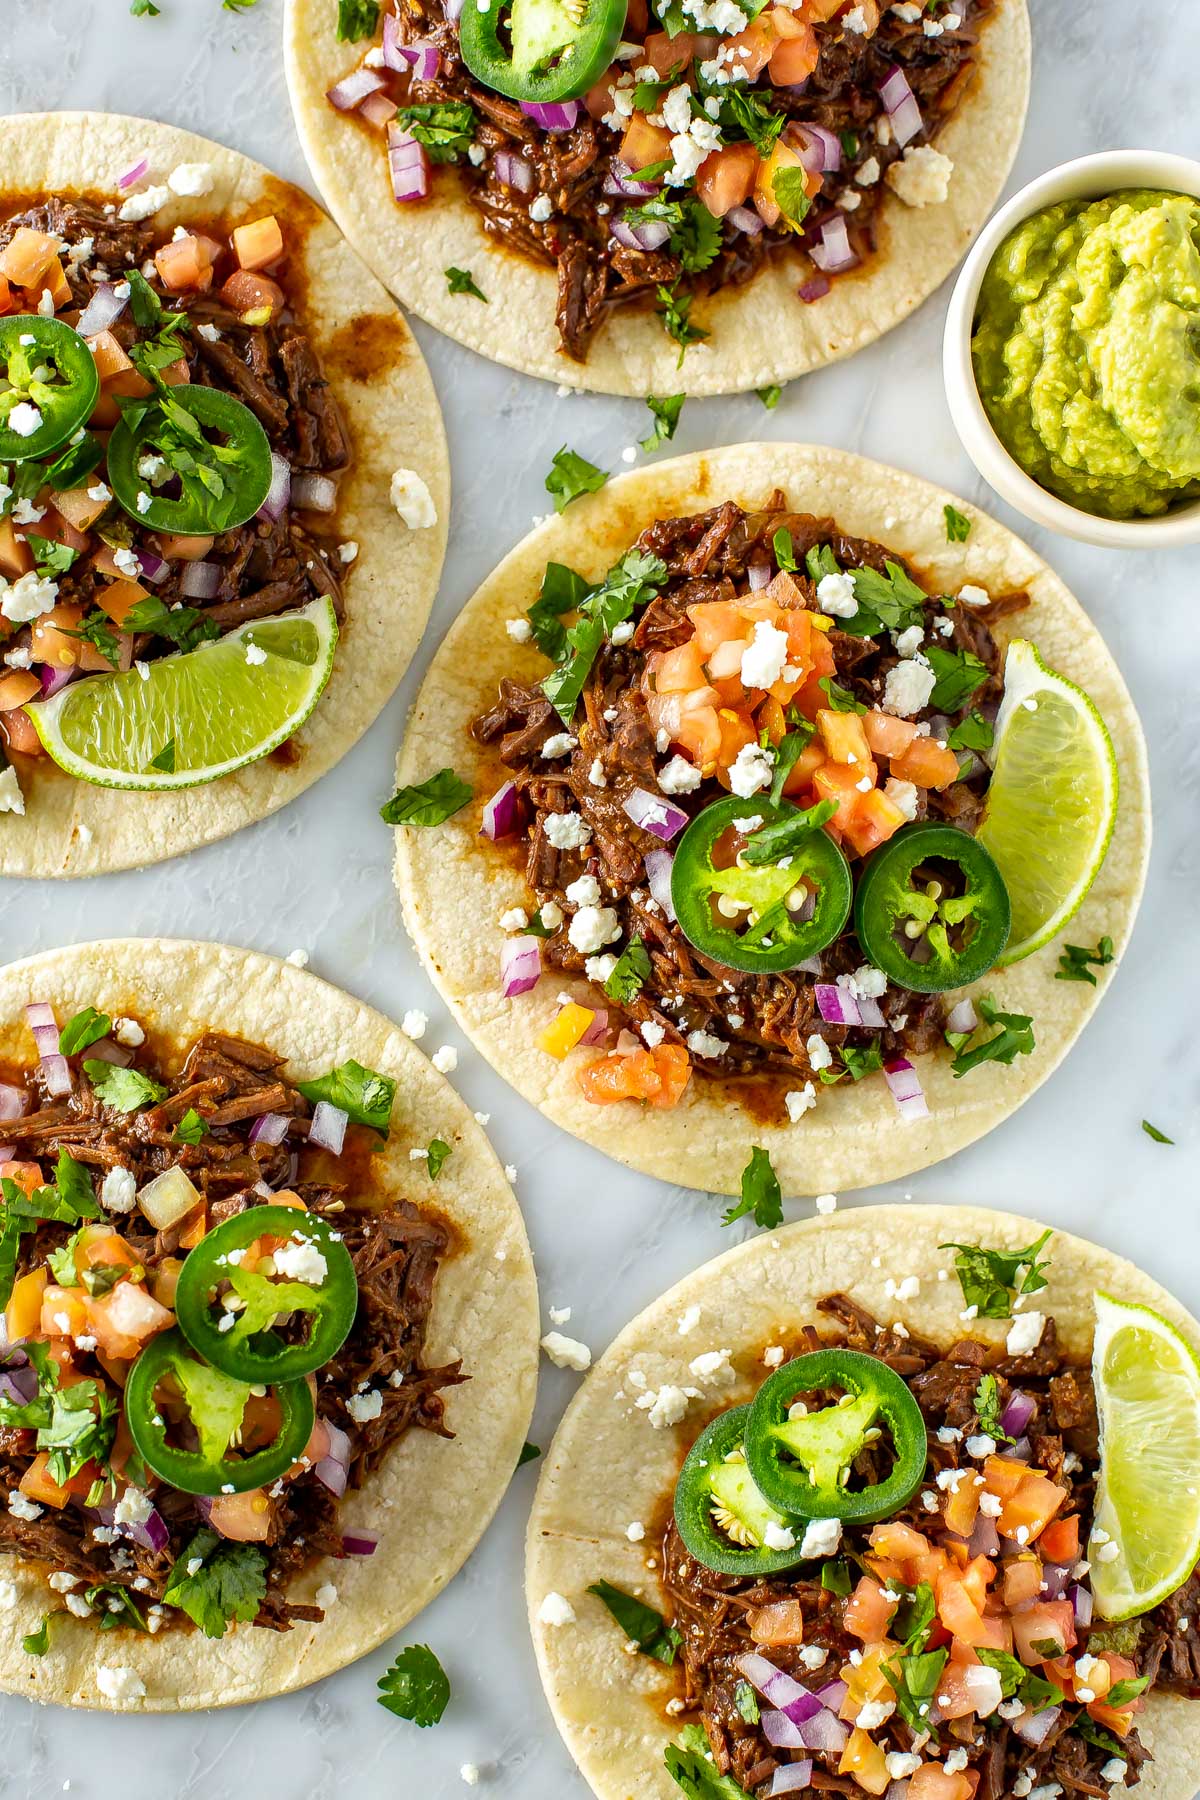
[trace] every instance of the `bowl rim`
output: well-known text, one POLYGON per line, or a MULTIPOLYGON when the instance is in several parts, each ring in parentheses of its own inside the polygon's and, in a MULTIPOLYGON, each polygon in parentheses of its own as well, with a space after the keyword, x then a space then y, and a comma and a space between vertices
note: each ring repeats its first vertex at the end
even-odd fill
POLYGON ((1200 161, 1171 152, 1143 149, 1100 151, 1055 165, 1023 186, 993 215, 978 236, 957 277, 948 308, 943 339, 943 376, 949 410, 960 440, 982 478, 1028 519, 1068 536, 1108 548, 1170 548, 1200 542, 1200 499, 1158 516, 1117 520, 1088 512, 1052 494, 1029 475, 997 436, 978 392, 971 355, 971 339, 977 297, 993 254, 1009 231, 1040 208, 1064 199, 1100 197, 1124 187, 1159 188, 1200 198, 1200 161))

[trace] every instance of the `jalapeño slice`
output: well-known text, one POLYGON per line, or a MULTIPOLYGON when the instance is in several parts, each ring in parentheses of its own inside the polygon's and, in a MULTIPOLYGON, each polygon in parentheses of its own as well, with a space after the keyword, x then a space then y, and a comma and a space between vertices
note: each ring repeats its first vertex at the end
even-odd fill
POLYGON ((127 402, 109 441, 107 456, 108 483, 123 510, 150 530, 187 535, 220 534, 253 518, 268 494, 272 473, 270 444, 262 426, 247 406, 223 391, 199 385, 164 387, 146 401, 127 402), (139 474, 138 463, 146 456, 160 457, 180 488, 175 498, 139 474))
POLYGON ((252 1490, 276 1480, 301 1455, 312 1434, 315 1412, 312 1394, 305 1380, 285 1382, 262 1394, 198 1359, 178 1329, 157 1335, 134 1362, 124 1392, 125 1415, 134 1446, 145 1463, 157 1476, 183 1492, 208 1496, 252 1490), (168 1440, 190 1426, 199 1443, 194 1450, 168 1440))
POLYGON ((824 811, 820 806, 804 812, 787 802, 775 805, 758 796, 717 801, 698 814, 681 837, 672 868, 672 900, 680 928, 695 949, 730 968, 753 973, 785 971, 807 960, 839 937, 849 915, 852 898, 851 874, 844 854, 821 827, 824 811))
MULTIPOLYGON (((459 19, 459 46, 464 62, 480 82, 511 99, 536 104, 553 104, 584 95, 610 66, 624 29, 628 0, 521 0, 471 0, 459 19)), ((537 123, 550 127, 551 121, 534 118, 537 123)))
POLYGON ((95 361, 85 340, 62 320, 34 314, 0 318, 0 375, 9 385, 0 395, 0 461, 23 461, 38 458, 58 448, 89 419, 99 396, 100 384, 95 361), (17 415, 22 424, 35 423, 31 431, 18 430, 9 421, 18 407, 31 407, 38 418, 24 411, 17 415))
POLYGON ((921 1411, 903 1379, 879 1359, 861 1352, 832 1347, 796 1358, 769 1377, 753 1400, 745 1430, 745 1453, 755 1483, 769 1502, 803 1518, 836 1518, 846 1521, 870 1522, 894 1516, 918 1489, 926 1470, 927 1436, 921 1411), (880 1421, 891 1434, 894 1462, 884 1481, 855 1488, 847 1486, 854 1461, 864 1449, 883 1435, 880 1421), (788 1411, 799 1396, 830 1389, 840 1390, 840 1400, 792 1419, 788 1411))
POLYGON ((937 993, 972 983, 993 967, 1007 944, 1011 921, 1010 899, 1002 876, 990 853, 969 833, 946 823, 923 822, 904 827, 871 856, 859 881, 855 904, 855 930, 867 958, 896 984, 916 992, 937 993))
POLYGON ((720 1415, 699 1436, 684 1464, 675 1488, 674 1513, 679 1533, 690 1554, 705 1567, 730 1575, 764 1576, 790 1569, 798 1563, 806 1522, 777 1510, 764 1499, 755 1484, 744 1455, 743 1438, 751 1407, 745 1404, 720 1415), (765 1545, 768 1525, 779 1531, 794 1530, 795 1546, 770 1550, 765 1545))
POLYGON ((322 1217, 289 1207, 265 1205, 248 1208, 211 1231, 187 1256, 178 1279, 175 1304, 179 1327, 192 1347, 217 1369, 240 1381, 253 1383, 290 1382, 322 1367, 338 1350, 353 1324, 359 1295, 352 1259, 340 1239, 322 1217), (270 1256, 274 1240, 302 1265, 297 1275, 274 1278, 273 1257, 265 1270, 259 1266, 270 1256), (281 1336, 276 1322, 294 1315, 300 1335, 281 1336), (221 1304, 226 1293, 233 1307, 221 1304))

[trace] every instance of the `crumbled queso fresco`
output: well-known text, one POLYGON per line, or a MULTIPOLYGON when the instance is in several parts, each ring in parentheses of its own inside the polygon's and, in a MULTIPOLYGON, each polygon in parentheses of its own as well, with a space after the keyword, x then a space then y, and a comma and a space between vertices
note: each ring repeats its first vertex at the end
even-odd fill
POLYGON ((412 529, 430 528, 437 522, 437 514, 433 499, 423 478, 411 469, 400 466, 392 474, 389 492, 391 503, 404 522, 412 529))

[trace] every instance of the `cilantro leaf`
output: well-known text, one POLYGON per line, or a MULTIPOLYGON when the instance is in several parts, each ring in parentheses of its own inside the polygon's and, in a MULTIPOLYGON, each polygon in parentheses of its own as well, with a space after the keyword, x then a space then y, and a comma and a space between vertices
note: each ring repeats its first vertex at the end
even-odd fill
POLYGON ((973 522, 948 502, 943 508, 947 541, 954 543, 965 542, 970 537, 973 522))
POLYGON ((94 608, 81 619, 77 628, 63 627, 65 634, 90 644, 114 669, 118 667, 122 655, 118 635, 108 615, 94 608))
POLYGON ((386 1136, 397 1085, 396 1080, 369 1069, 351 1059, 319 1077, 295 1084, 299 1092, 314 1105, 324 1100, 346 1112, 353 1123, 369 1127, 386 1136))
POLYGON ((678 1744, 669 1745, 665 1752, 665 1763, 667 1771, 682 1790, 686 1800, 751 1800, 745 1791, 732 1777, 720 1775, 716 1769, 704 1727, 693 1724, 684 1727, 678 1744))
POLYGON ((788 119, 786 112, 773 110, 760 94, 751 88, 734 85, 725 90, 721 111, 722 130, 728 141, 731 129, 738 130, 754 145, 761 160, 767 160, 788 119))
POLYGON ((807 190, 807 171, 802 167, 792 166, 778 169, 773 178, 772 185, 773 196, 785 218, 794 224, 801 224, 811 209, 812 199, 807 190))
MULTIPOLYGON (((911 579, 899 564, 890 559, 885 559, 885 576, 866 566, 851 572, 858 612, 849 618, 838 620, 838 629, 850 635, 875 636, 884 631, 901 631, 924 620, 924 610, 929 597, 911 579)), ((834 570, 823 569, 821 573, 838 572, 834 570)))
POLYGON ((338 42, 355 42, 374 35, 378 25, 379 6, 376 0, 338 0, 338 13, 336 33, 338 42))
POLYGON ((108 1630, 124 1627, 148 1632, 147 1622, 128 1589, 115 1583, 94 1585, 85 1589, 84 1598, 97 1614, 100 1630, 108 1630))
POLYGON ((43 575, 58 576, 69 572, 79 553, 66 545, 28 531, 25 540, 32 552, 37 570, 43 575))
POLYGON ((937 1612, 934 1590, 928 1582, 921 1582, 914 1588, 904 1590, 904 1596, 889 1628, 889 1634, 901 1642, 908 1653, 918 1653, 922 1651, 932 1631, 937 1612))
POLYGON ((66 1147, 61 1147, 57 1158, 55 1176, 55 1187, 62 1205, 71 1212, 70 1222, 101 1219, 104 1213, 96 1200, 90 1175, 86 1165, 75 1158, 66 1147))
POLYGON ((978 711, 972 711, 968 716, 952 729, 946 740, 949 747, 955 750, 961 749, 981 752, 990 748, 994 740, 994 730, 988 720, 978 711))
POLYGON ((781 806, 784 796, 783 791, 787 780, 800 756, 814 735, 815 726, 805 719, 800 719, 797 725, 788 730, 775 748, 775 760, 774 773, 769 798, 773 806, 781 806))
MULTIPOLYGON (((829 544, 811 546, 805 555, 805 564, 806 570, 814 586, 818 586, 825 576, 842 572, 829 544)), ((860 614, 862 610, 862 602, 860 598, 859 602, 860 614)))
POLYGON ((444 269, 450 295, 466 294, 488 304, 488 298, 478 286, 470 272, 454 266, 444 269))
POLYGON ((986 1025, 993 1025, 998 1028, 994 1034, 971 1047, 959 1049, 950 1066, 955 1078, 960 1078, 985 1062, 994 1061, 1010 1066, 1017 1055, 1032 1053, 1036 1048, 1031 1016, 1001 1012, 987 995, 977 1001, 977 1010, 986 1025))
POLYGON ((680 1632, 673 1626, 667 1624, 658 1612, 605 1580, 589 1585, 587 1592, 595 1596, 603 1603, 628 1640, 635 1642, 640 1652, 666 1665, 673 1664, 682 1639, 680 1632))
POLYGON ((560 622, 561 614, 577 610, 592 590, 590 585, 583 577, 566 565, 551 562, 546 565, 539 597, 527 611, 534 641, 543 654, 556 663, 561 659, 567 649, 566 632, 560 622))
POLYGON ((84 1061, 84 1070, 101 1101, 113 1110, 126 1115, 163 1099, 168 1090, 133 1068, 124 1068, 96 1059, 84 1061))
POLYGON ((431 1180, 435 1180, 448 1157, 451 1153, 451 1146, 443 1140, 436 1138, 430 1141, 426 1151, 426 1158, 429 1176, 431 1180))
POLYGON ((148 765, 149 769, 167 773, 174 773, 176 766, 176 740, 172 738, 166 742, 161 750, 153 757, 148 765))
POLYGON ((570 724, 589 672, 606 634, 651 600, 667 579, 666 565, 657 557, 634 547, 610 570, 601 584, 591 590, 581 604, 581 618, 564 633, 565 649, 558 665, 542 683, 543 689, 565 724, 570 724))
POLYGON ((80 1286, 81 1284, 75 1261, 75 1251, 80 1233, 76 1232, 62 1245, 50 1251, 46 1258, 56 1285, 67 1288, 80 1286))
POLYGON ((462 809, 471 799, 472 791, 469 785, 458 777, 452 768, 446 766, 422 783, 399 788, 380 810, 380 816, 387 824, 414 827, 431 827, 439 825, 462 809))
POLYGON ((662 322, 665 332, 681 347, 676 367, 681 367, 685 353, 693 345, 710 337, 709 331, 692 323, 690 317, 694 296, 689 293, 680 295, 677 284, 671 288, 659 283, 656 290, 658 304, 655 310, 662 322))
POLYGON ((837 803, 828 800, 818 802, 807 809, 786 813, 783 818, 757 829, 748 840, 741 854, 742 862, 751 867, 776 863, 784 856, 795 852, 813 833, 832 818, 837 809, 837 803))
POLYGON ((641 448, 648 453, 653 452, 663 443, 674 437, 685 398, 684 393, 665 397, 647 396, 646 403, 654 419, 654 425, 649 435, 640 441, 641 448))
POLYGON ((1069 1729, 1076 1731, 1086 1741, 1105 1752, 1109 1757, 1118 1757, 1123 1763, 1128 1761, 1128 1752, 1117 1737, 1094 1723, 1086 1714, 1080 1712, 1069 1729))
POLYGON ((739 1680, 734 1692, 734 1704, 740 1716, 749 1724, 759 1724, 761 1716, 761 1711, 755 1691, 747 1681, 739 1680))
POLYGON ((449 1681, 437 1657, 427 1645, 414 1645, 403 1649, 377 1684, 380 1690, 379 1703, 396 1716, 413 1722, 420 1728, 436 1725, 444 1714, 451 1692, 449 1681))
POLYGON ((1113 1685, 1104 1697, 1104 1703, 1118 1710, 1130 1704, 1144 1692, 1149 1685, 1149 1676, 1144 1676, 1122 1680, 1113 1685))
POLYGON ((603 985, 606 996, 617 1004, 627 1006, 637 995, 651 974, 650 956, 640 936, 634 935, 628 942, 618 958, 615 966, 603 985))
POLYGON ((521 1468, 530 1462, 538 1459, 541 1455, 541 1448, 527 1441, 523 1445, 518 1460, 517 1468, 521 1468))
POLYGON ((179 1144, 197 1147, 209 1131, 206 1119, 193 1108, 189 1107, 178 1123, 173 1134, 173 1141, 179 1144))
POLYGON ((1107 966, 1114 961, 1114 946, 1110 936, 1104 935, 1093 949, 1081 946, 1067 944, 1058 959, 1059 966, 1054 979, 1086 982, 1094 987, 1098 984, 1088 965, 1107 966))
POLYGON ((948 1243, 938 1246, 956 1250, 955 1267, 966 1305, 977 1309, 978 1318, 1006 1319, 1012 1316, 1014 1297, 1032 1295, 1048 1285, 1042 1271, 1049 1265, 1037 1259, 1053 1233, 1048 1228, 1034 1243, 1015 1252, 991 1250, 979 1245, 948 1243))
POLYGON ((914 1732, 931 1731, 929 1716, 939 1681, 949 1653, 944 1649, 913 1654, 882 1665, 882 1671, 896 1695, 896 1710, 914 1732))
POLYGON ((846 1070, 856 1083, 867 1075, 883 1068, 881 1045, 879 1039, 874 1039, 871 1044, 864 1049, 858 1049, 849 1045, 841 1045, 839 1053, 846 1070))
MULTIPOLYGON (((46 1614, 42 1619, 37 1629, 22 1638, 22 1648, 28 1654, 40 1657, 48 1652, 50 1645, 50 1627, 52 1614, 46 1614)), ((144 10, 149 0, 134 0, 134 9, 141 3, 144 10)), ((157 13, 157 8, 150 6, 149 11, 157 13)))
POLYGON ((752 1213, 756 1225, 765 1230, 775 1229, 783 1220, 781 1190, 767 1151, 756 1146, 751 1149, 750 1159, 741 1175, 741 1200, 725 1212, 721 1225, 728 1225, 752 1213))
POLYGON ((610 479, 608 474, 564 445, 552 458, 552 467, 544 482, 545 489, 553 497, 556 512, 561 514, 570 503, 584 494, 598 491, 610 479))
POLYGON ((782 387, 773 384, 766 387, 756 389, 756 393, 764 407, 768 410, 774 410, 779 403, 782 392, 782 387))
POLYGON ((924 652, 936 678, 928 704, 939 712, 953 713, 958 712, 988 678, 987 666, 970 651, 950 651, 938 645, 929 645, 924 652))
POLYGON ((172 1568, 163 1597, 163 1603, 181 1608, 209 1639, 221 1639, 232 1621, 251 1622, 256 1616, 266 1592, 267 1556, 253 1544, 225 1541, 209 1528, 203 1528, 194 1535, 172 1568), (199 1559, 200 1567, 190 1574, 188 1567, 199 1559))
POLYGON ((182 650, 194 649, 201 642, 214 640, 219 634, 219 628, 198 609, 185 606, 171 609, 157 596, 149 596, 135 604, 124 620, 125 629, 132 633, 148 632, 174 643, 182 650))
POLYGON ((1163 1144, 1173 1146, 1174 1141, 1148 1120, 1142 1119, 1141 1128, 1153 1141, 1163 1144))
POLYGON ((792 537, 790 531, 785 527, 779 527, 772 536, 772 547, 777 566, 782 571, 792 573, 797 571, 792 537))
POLYGON ((398 121, 416 140, 424 145, 432 163, 455 163, 461 154, 465 154, 474 138, 477 122, 474 107, 468 102, 455 101, 415 105, 401 108, 397 116, 398 121))
POLYGON ((58 492, 83 485, 85 480, 104 459, 104 447, 91 432, 80 433, 78 442, 71 441, 49 465, 32 465, 37 475, 58 492))
POLYGON ((110 1032, 112 1023, 110 1016, 89 1006, 83 1009, 69 1020, 60 1033, 59 1048, 62 1054, 68 1056, 75 1054, 103 1038, 110 1032))
POLYGON ((985 1373, 981 1378, 976 1391, 974 1403, 980 1431, 998 1443, 1009 1443, 1013 1441, 1001 1425, 1002 1404, 997 1380, 994 1374, 985 1373))
POLYGON ((828 1560, 822 1564, 821 1577, 821 1585, 824 1590, 847 1598, 852 1593, 853 1579, 849 1562, 844 1558, 828 1560))
POLYGON ((826 696, 832 710, 844 713, 866 714, 869 709, 861 703, 846 689, 842 687, 829 675, 819 679, 818 686, 826 696))
POLYGON ((1017 1698, 1039 1710, 1043 1707, 1062 1704, 1064 1697, 1063 1691, 1028 1669, 1018 1660, 1007 1652, 984 1648, 977 1648, 978 1659, 986 1666, 995 1670, 1000 1676, 1003 1699, 1017 1698))
POLYGON ((39 1450, 48 1452, 47 1468, 52 1479, 62 1487, 79 1474, 88 1461, 106 1464, 116 1430, 119 1409, 117 1401, 107 1387, 93 1380, 84 1380, 64 1389, 56 1388, 52 1395, 49 1421, 37 1431, 36 1443, 39 1450))

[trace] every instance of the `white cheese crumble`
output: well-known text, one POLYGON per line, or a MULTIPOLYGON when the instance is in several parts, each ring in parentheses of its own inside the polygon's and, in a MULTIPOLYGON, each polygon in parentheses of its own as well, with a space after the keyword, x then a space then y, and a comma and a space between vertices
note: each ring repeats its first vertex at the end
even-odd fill
POLYGON ((393 472, 390 483, 389 494, 391 503, 404 522, 412 529, 428 528, 434 525, 437 519, 436 509, 427 485, 420 475, 408 468, 400 467, 393 472))
POLYGON ((814 1084, 807 1081, 802 1089, 788 1091, 785 1095, 785 1105, 790 1122, 796 1122, 817 1104, 814 1084))
MULTIPOLYGON (((31 570, 10 584, 0 577, 0 613, 13 624, 27 623, 52 610, 57 600, 58 588, 54 581, 31 570)), ((12 425, 19 408, 15 408, 9 416, 8 424, 12 425)))
POLYGON ((675 755, 658 773, 658 784, 661 791, 666 794, 688 793, 695 790, 701 783, 701 773, 694 765, 681 755, 675 755))
POLYGON ((772 1550, 789 1550, 795 1547, 795 1536, 791 1528, 778 1526, 773 1520, 768 1520, 763 1531, 763 1543, 766 1548, 772 1550))
POLYGON ((265 664, 267 657, 267 651, 261 646, 248 641, 245 651, 245 660, 248 665, 255 666, 265 664))
POLYGON ((458 1062, 458 1051, 452 1046, 446 1045, 438 1048, 432 1056, 431 1061, 434 1068, 443 1074, 449 1074, 457 1068, 458 1062))
POLYGON ((770 753, 757 744, 747 744, 742 747, 729 770, 729 779, 732 792, 740 798, 749 798, 754 794, 770 787, 774 771, 774 760, 770 753))
POLYGON ((528 618, 514 617, 505 621, 506 633, 511 640, 518 643, 525 643, 529 641, 532 635, 532 628, 528 618))
POLYGON ((571 734, 565 732, 550 735, 541 747, 541 755, 545 758, 552 760, 566 756, 577 746, 578 739, 571 734))
POLYGON ((382 1411, 383 1399, 381 1391, 377 1389, 371 1389, 364 1393, 351 1395, 346 1402, 347 1410, 356 1423, 366 1423, 379 1417, 382 1411))
POLYGON ((888 711, 904 717, 912 717, 927 705, 936 682, 934 671, 923 657, 918 656, 910 660, 901 661, 888 671, 885 682, 883 704, 888 711))
POLYGON ((842 1522, 838 1519, 811 1519, 807 1524, 801 1547, 802 1559, 811 1559, 829 1557, 836 1553, 842 1538, 842 1522))
POLYGON ((552 1590, 545 1595, 539 1608, 538 1617, 541 1623, 554 1627, 561 1627, 576 1622, 576 1614, 570 1602, 561 1594, 552 1590))
POLYGON ((1036 1349, 1041 1339, 1046 1317, 1038 1311, 1031 1311, 1014 1318, 1005 1342, 1009 1356, 1020 1356, 1036 1349))
POLYGON ((568 931, 569 940, 581 954, 592 955, 621 936, 621 928, 617 913, 614 908, 585 905, 572 918, 568 931))
POLYGON ((985 589, 971 584, 965 584, 958 592, 957 597, 958 601, 964 604, 975 607, 982 607, 990 604, 990 596, 985 589))
POLYGON ((418 1009, 409 1009, 403 1016, 401 1023, 401 1030, 409 1038, 414 1041, 421 1039, 425 1034, 429 1023, 428 1015, 418 1009))
POLYGON ((686 1040, 689 1050, 695 1055, 703 1058, 712 1059, 722 1056, 728 1048, 728 1042, 704 1030, 697 1029, 689 1033, 686 1040))
POLYGON ((657 1392, 650 1390, 640 1395, 635 1403, 638 1408, 647 1412, 650 1425, 655 1429, 669 1428, 680 1422, 688 1410, 690 1396, 681 1388, 672 1384, 664 1384, 657 1392))
POLYGON ((543 223, 548 221, 553 213, 553 205, 548 195, 540 194, 531 203, 529 209, 530 218, 536 222, 543 223))
POLYGON ((894 163, 887 169, 885 181, 906 205, 917 208, 941 204, 946 200, 954 165, 951 159, 931 145, 907 145, 902 160, 894 163))
POLYGON ((204 162, 178 164, 168 175, 167 184, 172 193, 182 197, 201 197, 211 192, 214 184, 211 164, 204 162))
POLYGON ((845 573, 831 573, 822 577, 817 587, 818 604, 822 612, 830 616, 851 617, 858 609, 853 576, 845 573))
POLYGON ((788 640, 786 633, 763 619, 755 623, 753 641, 742 655, 740 669, 742 684, 748 688, 768 689, 780 680, 787 660, 788 640))
POLYGON ((146 1693, 145 1684, 135 1670, 126 1665, 98 1665, 96 1672, 96 1680, 99 1690, 106 1698, 116 1701, 128 1701, 142 1699, 146 1693))
POLYGON ((855 179, 860 186, 872 186, 878 182, 880 175, 880 165, 876 156, 872 156, 861 164, 855 175, 855 179))
POLYGON ((315 1287, 322 1285, 328 1272, 328 1265, 325 1257, 317 1245, 305 1239, 294 1238, 274 1252, 275 1273, 315 1287))
POLYGON ((572 812, 550 813, 544 821, 544 829, 547 840, 556 850, 582 849, 591 839, 591 828, 579 813, 572 812))
POLYGON ((556 1367, 567 1368, 583 1373, 591 1366, 592 1356, 589 1348, 584 1344, 557 1331, 551 1331, 540 1339, 541 1348, 556 1367))
POLYGON ((100 1195, 101 1204, 109 1211, 122 1214, 132 1212, 136 1199, 136 1178, 131 1170, 119 1166, 107 1171, 101 1186, 100 1195))
POLYGON ((132 195, 123 203, 118 212, 118 219, 123 222, 139 222, 153 215, 169 202, 171 190, 165 185, 149 187, 139 194, 132 195))
POLYGON ((16 771, 12 765, 8 765, 0 773, 0 813, 11 812, 23 817, 25 811, 24 798, 16 771))

